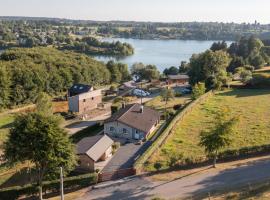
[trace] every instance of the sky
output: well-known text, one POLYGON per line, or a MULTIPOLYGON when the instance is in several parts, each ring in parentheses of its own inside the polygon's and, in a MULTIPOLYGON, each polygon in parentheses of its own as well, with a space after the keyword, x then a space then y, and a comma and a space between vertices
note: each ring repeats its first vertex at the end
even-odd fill
POLYGON ((52 17, 73 19, 96 20, 100 20, 104 21, 115 20, 136 21, 173 22, 202 21, 223 22, 252 23, 256 20, 263 24, 270 23, 270 0, 0 0, 0 16, 20 16, 43 17, 52 17))

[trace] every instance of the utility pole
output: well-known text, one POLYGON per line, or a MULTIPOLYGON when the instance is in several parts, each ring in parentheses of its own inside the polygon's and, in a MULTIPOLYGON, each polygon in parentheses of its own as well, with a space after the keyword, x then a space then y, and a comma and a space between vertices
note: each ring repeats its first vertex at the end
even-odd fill
POLYGON ((61 166, 60 168, 60 192, 61 200, 64 200, 64 196, 63 181, 63 171, 61 166))
POLYGON ((141 106, 143 103, 142 97, 143 99, 142 94, 142 80, 141 82, 141 106))

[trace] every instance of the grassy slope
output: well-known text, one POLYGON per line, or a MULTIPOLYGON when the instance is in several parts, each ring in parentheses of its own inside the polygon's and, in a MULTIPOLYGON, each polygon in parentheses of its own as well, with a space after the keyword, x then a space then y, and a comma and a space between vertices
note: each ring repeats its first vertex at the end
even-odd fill
POLYGON ((165 144, 157 154, 151 158, 150 164, 159 160, 164 161, 166 168, 166 162, 169 156, 173 153, 178 154, 182 152, 185 158, 200 159, 205 156, 203 148, 198 146, 199 140, 199 135, 201 131, 210 128, 215 117, 213 113, 223 106, 228 106, 234 115, 240 115, 240 121, 235 131, 232 144, 229 148, 231 149, 235 149, 248 146, 267 144, 270 142, 270 137, 269 133, 270 129, 270 106, 269 102, 270 96, 270 90, 235 90, 231 91, 220 92, 203 104, 196 107, 184 120, 184 121, 178 124, 173 133, 165 144))

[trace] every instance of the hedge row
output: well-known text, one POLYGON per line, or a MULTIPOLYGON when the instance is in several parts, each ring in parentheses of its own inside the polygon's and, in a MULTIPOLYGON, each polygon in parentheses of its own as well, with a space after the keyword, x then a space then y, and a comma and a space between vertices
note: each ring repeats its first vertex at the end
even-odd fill
MULTIPOLYGON (((0 195, 1 199, 9 200, 13 199, 17 199, 21 196, 23 195, 28 196, 32 196, 38 194, 38 186, 35 184, 27 184, 29 185, 11 187, 3 189, 0 190, 0 195)), ((64 178, 64 188, 65 190, 69 190, 86 187, 95 184, 97 181, 97 174, 93 173, 89 174, 87 174, 76 176, 64 178)), ((56 180, 52 181, 47 181, 43 182, 43 192, 58 192, 60 187, 60 182, 59 180, 56 180)))
POLYGON ((164 126, 162 132, 158 137, 144 153, 136 161, 133 166, 136 170, 138 174, 141 170, 143 165, 153 154, 166 140, 168 137, 172 132, 176 124, 183 120, 183 119, 197 104, 201 103, 213 95, 213 91, 209 91, 196 100, 187 105, 183 110, 177 111, 176 115, 175 116, 171 121, 165 123, 168 125, 164 126))

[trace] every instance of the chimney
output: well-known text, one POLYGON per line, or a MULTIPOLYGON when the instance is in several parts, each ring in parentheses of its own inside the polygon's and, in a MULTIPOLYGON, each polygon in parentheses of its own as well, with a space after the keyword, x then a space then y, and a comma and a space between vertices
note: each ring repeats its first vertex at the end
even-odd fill
POLYGON ((122 102, 122 108, 125 108, 126 107, 125 102, 122 102))
POLYGON ((140 107, 140 113, 143 113, 143 110, 144 108, 142 104, 140 107))

